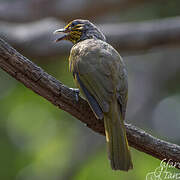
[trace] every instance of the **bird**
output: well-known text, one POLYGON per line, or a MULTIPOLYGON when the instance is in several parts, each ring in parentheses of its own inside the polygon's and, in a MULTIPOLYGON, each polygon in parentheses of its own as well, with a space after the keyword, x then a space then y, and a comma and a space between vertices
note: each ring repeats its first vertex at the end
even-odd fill
POLYGON ((73 43, 70 53, 69 60, 69 70, 73 75, 74 81, 78 89, 72 89, 78 94, 80 90, 81 95, 86 99, 96 118, 100 120, 104 120, 105 131, 108 154, 112 170, 120 170, 127 171, 133 168, 132 160, 127 138, 124 122, 128 97, 128 77, 126 65, 120 55, 111 45, 107 43, 105 35, 92 23, 88 20, 76 19, 70 22, 63 28, 55 30, 54 34, 64 34, 54 41, 58 42, 64 39, 73 43))

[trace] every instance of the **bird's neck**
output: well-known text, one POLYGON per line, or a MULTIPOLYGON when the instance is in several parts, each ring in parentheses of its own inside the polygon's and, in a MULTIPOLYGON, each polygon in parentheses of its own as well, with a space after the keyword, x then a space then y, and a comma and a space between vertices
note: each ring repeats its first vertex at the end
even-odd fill
POLYGON ((101 32, 98 30, 90 30, 83 32, 79 41, 79 42, 87 39, 96 39, 97 40, 98 39, 104 41, 106 41, 106 39, 102 32, 101 32))

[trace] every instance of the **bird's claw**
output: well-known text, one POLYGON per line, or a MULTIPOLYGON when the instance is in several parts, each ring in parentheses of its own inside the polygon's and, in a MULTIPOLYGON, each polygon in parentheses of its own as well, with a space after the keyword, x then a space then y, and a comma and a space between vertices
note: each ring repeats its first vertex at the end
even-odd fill
POLYGON ((79 89, 75 88, 70 88, 75 94, 75 98, 78 103, 79 97, 79 93, 80 93, 79 89))

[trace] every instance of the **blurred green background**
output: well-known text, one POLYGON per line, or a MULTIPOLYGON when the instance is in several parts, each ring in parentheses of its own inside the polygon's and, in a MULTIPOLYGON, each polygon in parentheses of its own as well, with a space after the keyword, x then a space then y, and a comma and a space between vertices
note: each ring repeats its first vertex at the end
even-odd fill
MULTIPOLYGON (((160 161, 148 155, 131 148, 134 165, 134 169, 128 173, 124 172, 112 171, 109 164, 106 151, 105 138, 89 129, 80 122, 67 113, 57 108, 38 95, 28 89, 0 69, 0 179, 5 180, 54 180, 65 179, 76 180, 109 179, 113 180, 124 179, 128 180, 132 179, 137 180, 145 179, 147 173, 154 171, 159 166, 160 161)), ((127 121, 145 130, 151 134, 165 140, 178 144, 180 144, 180 86, 179 82, 180 78, 180 53, 179 46, 167 47, 154 48, 141 52, 120 52, 128 68, 129 74, 129 98, 127 114, 127 121)), ((97 1, 79 0, 75 4, 73 0, 61 1, 54 0, 50 3, 48 0, 31 0, 27 2, 24 0, 16 0, 10 1, 0 0, 0 20, 3 25, 0 28, 7 28, 7 22, 14 25, 13 27, 28 23, 33 23, 52 16, 57 19, 60 23, 69 21, 75 18, 85 18, 77 13, 77 16, 73 15, 74 12, 82 11, 86 4, 92 8, 88 11, 93 11, 93 3, 95 7, 97 1), (51 3, 55 6, 59 5, 62 9, 67 7, 67 15, 55 17, 56 13, 52 13, 49 9, 51 3), (34 8, 34 18, 26 16, 26 11, 30 12, 34 8), (18 16, 15 8, 23 11, 18 16), (10 13, 6 11, 7 5, 13 9, 9 8, 10 13), (42 11, 41 5, 46 8, 42 11), (39 16, 37 11, 41 11, 39 16), (20 9, 24 6, 25 9, 20 9)), ((124 11, 117 7, 115 11, 110 8, 100 15, 92 12, 84 16, 97 24, 104 24, 152 20, 170 17, 174 17, 180 15, 180 1, 176 0, 170 1, 163 1, 159 0, 150 2, 145 0, 125 7, 124 11)), ((69 45, 66 49, 64 54, 49 55, 44 57, 32 54, 15 43, 10 42, 14 47, 49 73, 65 84, 70 87, 74 87, 72 75, 68 71, 68 57, 69 45)), ((22 39, 22 43, 27 49, 34 45, 26 44, 26 39, 22 39)), ((38 40, 36 33, 38 34, 38 27, 34 34, 28 35, 38 40)), ((0 29, 0 37, 7 39, 8 34, 2 34, 0 29)), ((101 9, 108 1, 101 1, 101 9)), ((173 169, 172 172, 179 172, 173 169)), ((61 48, 61 44, 56 45, 61 48)))

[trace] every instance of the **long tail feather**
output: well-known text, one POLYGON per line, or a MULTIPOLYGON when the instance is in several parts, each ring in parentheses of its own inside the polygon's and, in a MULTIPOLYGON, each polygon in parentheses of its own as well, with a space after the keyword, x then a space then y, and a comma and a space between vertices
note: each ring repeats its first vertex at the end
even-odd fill
POLYGON ((126 132, 123 121, 122 116, 119 109, 118 104, 113 102, 113 103, 110 107, 110 111, 106 114, 104 116, 104 120, 106 137, 108 150, 109 158, 111 162, 111 165, 112 169, 117 170, 123 170, 128 171, 128 170, 133 168, 131 157, 130 153, 127 139, 126 134, 126 132))

